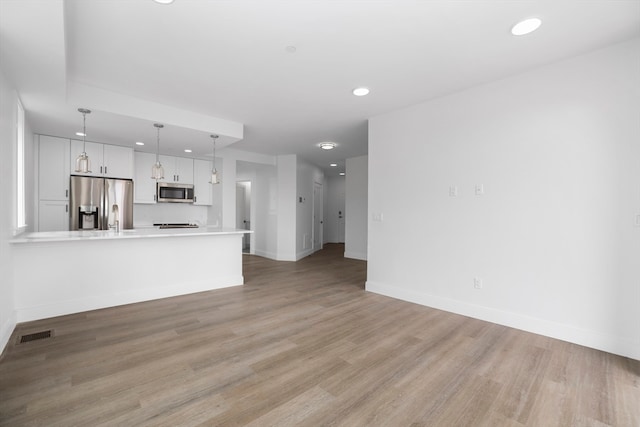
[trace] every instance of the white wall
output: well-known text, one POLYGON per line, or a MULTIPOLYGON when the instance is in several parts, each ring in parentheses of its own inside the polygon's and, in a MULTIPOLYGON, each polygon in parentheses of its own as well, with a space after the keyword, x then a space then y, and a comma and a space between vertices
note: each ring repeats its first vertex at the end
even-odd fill
POLYGON ((277 157, 277 186, 278 190, 277 199, 277 260, 288 261, 296 261, 296 211, 297 197, 296 193, 297 171, 297 155, 282 155, 277 157))
POLYGON ((336 177, 325 177, 324 194, 324 243, 344 243, 345 231, 345 176, 338 176, 336 177))
POLYGON ((361 156, 359 157, 346 159, 345 206, 346 215, 345 232, 345 257, 363 260, 367 260, 368 193, 368 156, 361 156))
POLYGON ((275 166, 242 161, 238 161, 236 180, 241 181, 251 181, 251 229, 254 230, 251 251, 257 255, 277 260, 277 171, 275 166))
MULTIPOLYGON (((14 249, 8 242, 13 238, 15 226, 15 214, 14 197, 3 197, 0 203, 0 354, 4 349, 16 324, 14 293, 13 255, 14 249)), ((15 159, 16 131, 15 126, 17 114, 17 94, 13 86, 6 78, 0 68, 0 193, 11 196, 15 194, 15 176, 16 164, 15 159)), ((34 189, 34 154, 33 134, 27 123, 25 134, 25 171, 26 213, 27 231, 32 231, 34 218, 33 219, 34 204, 32 196, 34 189)))
POLYGON ((208 215, 209 207, 178 203, 159 203, 155 204, 134 204, 134 227, 150 226, 154 223, 181 223, 185 222, 196 223, 200 225, 204 225, 208 224, 208 215))
POLYGON ((502 80, 371 119, 369 131, 369 209, 372 214, 383 213, 383 222, 369 221, 368 290, 640 359, 640 226, 633 223, 640 210, 640 38, 502 80), (474 276, 483 279, 483 289, 474 289, 474 276), (449 197, 449 186, 458 186, 458 197, 449 197), (484 195, 474 195, 476 184, 484 185, 484 195))

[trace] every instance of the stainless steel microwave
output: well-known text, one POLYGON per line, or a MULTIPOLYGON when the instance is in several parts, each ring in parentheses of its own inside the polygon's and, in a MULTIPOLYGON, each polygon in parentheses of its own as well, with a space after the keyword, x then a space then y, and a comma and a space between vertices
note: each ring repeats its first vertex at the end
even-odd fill
POLYGON ((190 184, 171 183, 159 182, 157 184, 157 202, 194 203, 194 186, 190 184))

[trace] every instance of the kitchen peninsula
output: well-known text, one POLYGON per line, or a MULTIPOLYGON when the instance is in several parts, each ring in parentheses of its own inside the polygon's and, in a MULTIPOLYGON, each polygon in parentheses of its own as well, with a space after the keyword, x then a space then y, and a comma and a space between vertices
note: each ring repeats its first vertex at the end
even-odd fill
POLYGON ((244 283, 242 272, 242 237, 248 230, 228 229, 212 227, 173 229, 146 228, 116 231, 71 231, 28 233, 13 240, 13 255, 15 291, 14 295, 17 321, 22 322, 120 305, 240 285, 244 283))

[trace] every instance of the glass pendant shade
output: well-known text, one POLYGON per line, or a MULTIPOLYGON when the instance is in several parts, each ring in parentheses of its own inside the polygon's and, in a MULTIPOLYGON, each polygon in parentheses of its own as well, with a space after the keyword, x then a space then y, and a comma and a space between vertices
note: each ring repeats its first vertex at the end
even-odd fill
POLYGON ((164 127, 162 124, 156 123, 154 125, 157 129, 157 142, 156 161, 152 168, 151 178, 157 181, 163 179, 164 179, 164 170, 159 160, 159 151, 160 133, 160 129, 164 127))
POLYGON ((164 179, 164 171, 163 167, 159 161, 155 161, 157 162, 152 166, 152 174, 151 178, 157 180, 164 179))
POLYGON ((216 169, 216 141, 219 136, 217 135, 210 135, 210 136, 213 140, 213 167, 211 173, 211 178, 209 182, 211 184, 220 184, 220 179, 216 169))
POLYGON ((83 130, 82 134, 83 138, 83 151, 76 159, 76 165, 75 172, 80 173, 91 173, 91 168, 90 161, 86 152, 86 114, 90 114, 92 111, 84 108, 79 108, 78 110, 83 116, 83 130))
POLYGON ((209 182, 211 184, 218 184, 220 183, 219 176, 216 169, 214 168, 211 173, 211 178, 209 182))
POLYGON ((90 167, 90 161, 86 153, 87 152, 82 152, 76 159, 76 165, 75 172, 84 173, 89 173, 91 172, 90 167))

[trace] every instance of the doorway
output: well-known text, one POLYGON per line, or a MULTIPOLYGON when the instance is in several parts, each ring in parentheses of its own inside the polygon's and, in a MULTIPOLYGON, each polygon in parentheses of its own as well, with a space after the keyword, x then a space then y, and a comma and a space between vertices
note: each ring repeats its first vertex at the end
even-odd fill
MULTIPOLYGON (((236 228, 240 229, 251 230, 251 181, 238 181, 236 184, 236 228)), ((243 237, 242 249, 243 253, 251 253, 250 234, 244 234, 243 237)))
POLYGON ((322 249, 323 245, 323 185, 314 181, 313 198, 313 228, 312 232, 313 236, 313 250, 314 252, 322 249))

